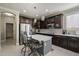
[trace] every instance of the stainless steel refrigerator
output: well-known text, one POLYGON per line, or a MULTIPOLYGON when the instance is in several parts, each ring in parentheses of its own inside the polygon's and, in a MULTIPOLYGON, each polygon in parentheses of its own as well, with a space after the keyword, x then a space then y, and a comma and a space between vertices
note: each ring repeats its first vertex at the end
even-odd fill
POLYGON ((31 24, 20 24, 20 33, 19 37, 20 35, 19 44, 22 44, 22 40, 24 40, 20 37, 22 37, 21 34, 25 32, 27 36, 27 37, 31 37, 32 33, 32 28, 31 24))

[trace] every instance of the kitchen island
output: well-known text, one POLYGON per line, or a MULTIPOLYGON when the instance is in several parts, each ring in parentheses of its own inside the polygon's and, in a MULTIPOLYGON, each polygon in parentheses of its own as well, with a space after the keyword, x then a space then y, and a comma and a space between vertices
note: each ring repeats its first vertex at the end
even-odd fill
POLYGON ((45 55, 49 52, 51 51, 52 47, 52 38, 53 37, 44 35, 36 34, 31 36, 33 37, 32 38, 39 41, 40 43, 42 41, 43 42, 43 46, 40 50, 40 52, 44 55, 45 55))

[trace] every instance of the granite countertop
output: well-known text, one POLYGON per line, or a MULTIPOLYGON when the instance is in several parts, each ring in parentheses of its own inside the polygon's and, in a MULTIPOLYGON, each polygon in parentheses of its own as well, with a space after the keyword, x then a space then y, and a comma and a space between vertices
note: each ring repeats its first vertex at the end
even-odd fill
POLYGON ((51 40, 51 38, 53 37, 44 35, 38 34, 34 34, 36 35, 32 35, 32 38, 37 40, 40 41, 44 41, 51 40))
POLYGON ((69 34, 54 34, 56 35, 67 36, 75 37, 79 37, 79 35, 75 35, 69 34))
POLYGON ((48 34, 49 36, 56 35, 67 36, 75 37, 79 37, 79 35, 67 34, 55 34, 46 33, 42 33, 38 32, 37 35, 38 33, 41 34, 46 34, 47 35, 48 34))

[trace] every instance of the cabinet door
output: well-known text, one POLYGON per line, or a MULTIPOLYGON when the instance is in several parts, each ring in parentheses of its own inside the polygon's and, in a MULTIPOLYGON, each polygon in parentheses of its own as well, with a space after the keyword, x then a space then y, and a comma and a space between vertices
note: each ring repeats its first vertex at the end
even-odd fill
POLYGON ((79 39, 74 37, 70 37, 68 44, 68 49, 73 50, 71 51, 79 52, 79 39))
POLYGON ((34 24, 34 28, 39 29, 40 27, 40 21, 38 19, 37 22, 34 24))
POLYGON ((57 35, 53 36, 53 44, 57 45, 58 47, 60 44, 61 37, 59 36, 55 36, 57 35))
POLYGON ((54 27, 57 28, 61 28, 61 18, 62 20, 61 16, 63 15, 59 15, 55 16, 55 23, 54 27))
POLYGON ((46 29, 47 27, 46 21, 40 21, 40 29, 46 29))
POLYGON ((60 46, 64 48, 69 48, 67 47, 68 45, 68 37, 63 36, 61 37, 60 46))

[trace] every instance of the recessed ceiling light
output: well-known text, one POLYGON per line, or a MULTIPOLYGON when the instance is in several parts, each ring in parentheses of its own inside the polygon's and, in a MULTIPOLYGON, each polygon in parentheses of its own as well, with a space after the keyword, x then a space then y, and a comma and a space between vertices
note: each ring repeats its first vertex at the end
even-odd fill
POLYGON ((36 17, 38 16, 37 14, 36 17))
POLYGON ((45 16, 42 16, 41 19, 43 22, 45 20, 45 16))
POLYGON ((26 10, 23 10, 23 12, 26 12, 26 10))
POLYGON ((48 9, 45 9, 46 12, 48 12, 48 9))

